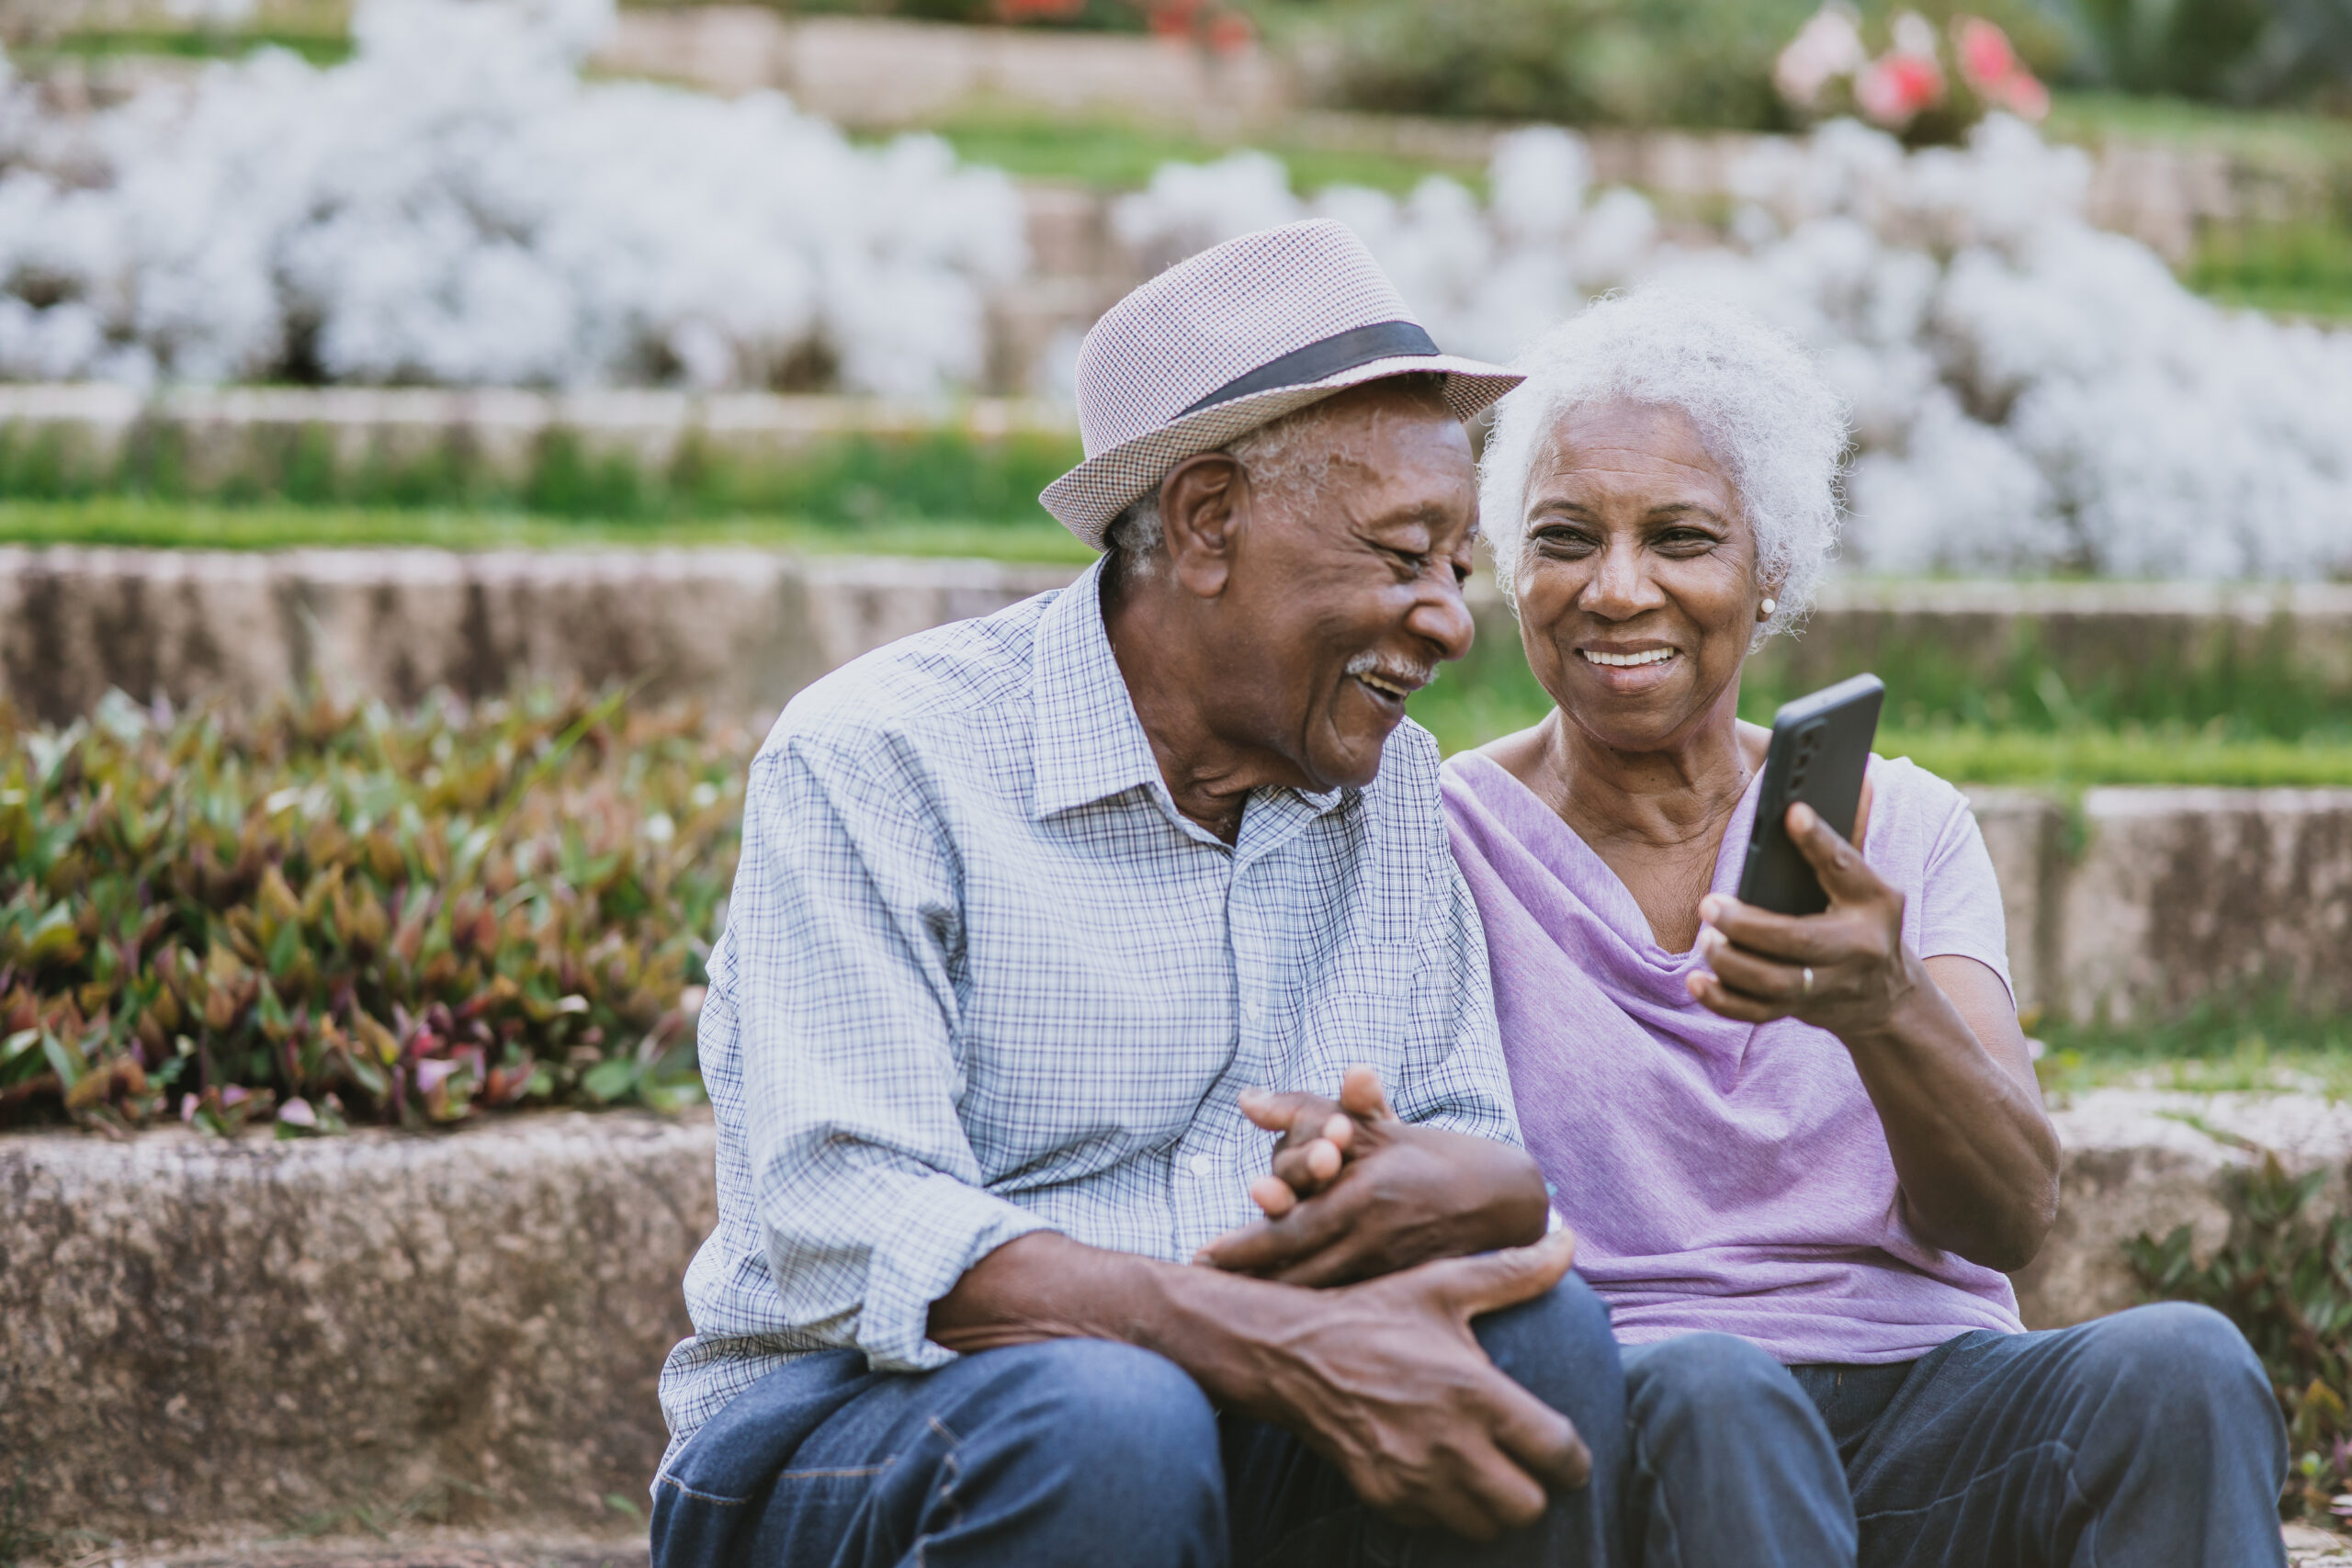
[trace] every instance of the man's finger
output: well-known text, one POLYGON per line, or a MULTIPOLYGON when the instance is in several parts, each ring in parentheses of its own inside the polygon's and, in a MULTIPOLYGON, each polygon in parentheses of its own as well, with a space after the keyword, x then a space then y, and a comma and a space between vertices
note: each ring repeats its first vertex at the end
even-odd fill
POLYGON ((1296 1207, 1281 1219, 1256 1222, 1211 1240, 1196 1256, 1196 1259, 1230 1271, 1255 1273, 1283 1267, 1312 1256, 1345 1234, 1355 1219, 1360 1201, 1343 1191, 1296 1207))
POLYGON ((1525 1470, 1498 1446, 1479 1444, 1466 1455, 1459 1487, 1476 1505, 1486 1524, 1486 1534, 1472 1534, 1472 1540, 1487 1540, 1501 1530, 1525 1528, 1542 1517, 1549 1500, 1544 1483, 1525 1470))
POLYGON ((1422 1266, 1442 1272, 1442 1289, 1454 1308, 1468 1318, 1539 1297, 1564 1278, 1574 1261, 1575 1234, 1563 1225, 1532 1245, 1444 1260, 1422 1266))
POLYGON ((1268 1132, 1287 1133, 1299 1117, 1321 1106, 1327 1116, 1339 1109, 1329 1099, 1299 1091, 1278 1091, 1251 1088, 1243 1091, 1238 1098, 1239 1108, 1253 1123, 1268 1132))
POLYGON ((1249 1187, 1249 1194, 1269 1219, 1281 1219, 1293 1211, 1300 1201, 1297 1193, 1287 1182, 1271 1174, 1253 1180, 1249 1187))
POLYGON ((1345 1162, 1340 1151, 1328 1140, 1318 1137, 1302 1146, 1279 1149, 1272 1161, 1272 1173, 1288 1183, 1300 1197, 1312 1197, 1334 1180, 1345 1162))
POLYGON ((1391 1107, 1376 1069, 1367 1064, 1351 1066, 1344 1075, 1340 1098, 1340 1107, 1351 1116, 1369 1121, 1396 1120, 1396 1113, 1391 1107))
POLYGON ((1567 1417, 1532 1394, 1504 1374, 1496 1392, 1496 1409, 1490 1429, 1498 1446, 1546 1488, 1577 1490, 1589 1483, 1591 1470, 1590 1453, 1567 1417))
POLYGON ((1858 851, 1826 824, 1810 806, 1799 801, 1790 807, 1785 820, 1790 836, 1814 869, 1833 903, 1860 901, 1871 896, 1883 886, 1869 869, 1858 851))

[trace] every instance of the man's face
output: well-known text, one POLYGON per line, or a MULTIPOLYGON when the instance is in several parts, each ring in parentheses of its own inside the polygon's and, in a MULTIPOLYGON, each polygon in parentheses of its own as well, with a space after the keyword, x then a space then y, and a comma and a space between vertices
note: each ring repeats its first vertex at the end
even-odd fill
POLYGON ((1475 630, 1463 597, 1476 531, 1476 475, 1469 440, 1460 423, 1434 394, 1377 383, 1334 398, 1308 433, 1317 448, 1282 466, 1300 479, 1248 487, 1248 523, 1241 532, 1220 617, 1230 636, 1211 721, 1227 739, 1280 755, 1313 791, 1369 784, 1376 773, 1385 740, 1405 716, 1405 697, 1434 677, 1437 664, 1466 654, 1475 630))

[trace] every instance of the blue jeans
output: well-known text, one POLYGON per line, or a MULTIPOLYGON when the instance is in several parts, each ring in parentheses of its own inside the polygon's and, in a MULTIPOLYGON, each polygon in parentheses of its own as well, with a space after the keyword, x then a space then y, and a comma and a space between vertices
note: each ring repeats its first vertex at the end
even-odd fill
POLYGON ((1556 1497, 1537 1525, 1481 1545, 1436 1530, 1407 1530, 1369 1513, 1333 1467, 1279 1427, 1216 1413, 1189 1375, 1156 1353, 1106 1341, 1070 1339, 979 1352, 921 1375, 870 1373, 857 1352, 831 1352, 794 1360, 741 1393, 695 1434, 655 1487, 652 1568, 858 1568, 894 1563, 1056 1568, 1384 1564, 1596 1568, 1619 1562, 1620 1498, 1626 1448, 1623 1385, 1604 1306, 1573 1277, 1543 1298, 1477 1319, 1474 1332, 1497 1365, 1573 1420, 1594 1458, 1589 1486, 1556 1497))
POLYGON ((2056 1332, 1962 1334, 1914 1363, 1782 1367, 1745 1339, 1703 1333, 1623 1350, 1634 1447, 1633 1530, 1648 1568, 1740 1563, 1758 1568, 2194 1568, 2284 1563, 2277 1506, 2288 1462, 2282 1416, 2259 1363, 2233 1325, 2205 1307, 2164 1303, 2056 1332))

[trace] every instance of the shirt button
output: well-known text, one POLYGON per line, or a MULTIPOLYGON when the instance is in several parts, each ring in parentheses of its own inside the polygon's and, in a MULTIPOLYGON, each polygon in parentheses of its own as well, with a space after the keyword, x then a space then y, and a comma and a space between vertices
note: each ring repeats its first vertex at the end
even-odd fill
POLYGON ((1190 1158, 1189 1168, 1193 1176, 1204 1178, 1212 1172, 1215 1163, 1211 1156, 1205 1153, 1197 1153, 1190 1158))
POLYGON ((1259 1001, 1251 998, 1243 1003, 1243 1012, 1246 1019, 1254 1023, 1261 1020, 1263 1010, 1259 1001))

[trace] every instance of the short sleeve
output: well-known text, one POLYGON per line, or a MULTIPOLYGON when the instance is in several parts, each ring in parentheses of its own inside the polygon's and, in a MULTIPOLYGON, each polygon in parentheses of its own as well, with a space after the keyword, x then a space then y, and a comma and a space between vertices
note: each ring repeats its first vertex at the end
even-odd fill
POLYGON ((1998 974, 2015 1006, 2015 987, 2008 966, 2003 899, 1992 859, 1967 798, 1947 784, 1939 793, 1949 795, 1949 806, 1928 848, 1916 905, 1917 925, 1911 940, 1920 957, 1960 956, 1976 959, 1998 974))

